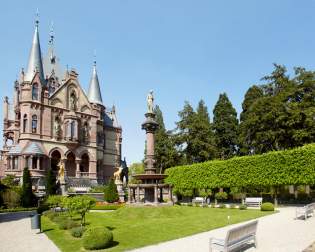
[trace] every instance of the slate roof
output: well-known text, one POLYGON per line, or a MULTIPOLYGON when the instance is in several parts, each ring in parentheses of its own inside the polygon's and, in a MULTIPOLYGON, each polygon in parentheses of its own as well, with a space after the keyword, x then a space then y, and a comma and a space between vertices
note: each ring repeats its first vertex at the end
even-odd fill
POLYGON ((41 146, 39 146, 41 145, 35 142, 31 142, 23 151, 23 154, 30 154, 45 155, 44 151, 43 151, 41 146))
POLYGON ((10 155, 18 155, 22 153, 22 149, 21 149, 20 145, 13 145, 12 147, 11 145, 10 151, 7 153, 10 155))

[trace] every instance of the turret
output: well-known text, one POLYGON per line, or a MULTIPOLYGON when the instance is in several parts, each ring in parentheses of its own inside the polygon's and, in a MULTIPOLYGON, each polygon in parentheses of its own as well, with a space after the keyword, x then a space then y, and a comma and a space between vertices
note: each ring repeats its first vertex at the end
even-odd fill
POLYGON ((94 103, 99 105, 104 106, 102 100, 102 99, 99 82, 96 67, 96 61, 94 61, 93 70, 88 92, 88 98, 90 103, 94 103))
POLYGON ((7 121, 8 119, 9 108, 9 104, 8 97, 6 96, 4 97, 3 110, 3 115, 4 121, 7 121))
POLYGON ((37 72, 39 73, 39 77, 43 85, 45 84, 45 80, 44 75, 42 60, 40 44, 39 35, 39 23, 38 19, 36 19, 35 24, 35 30, 34 32, 32 44, 29 57, 27 71, 25 72, 24 81, 26 81, 31 82, 37 72))

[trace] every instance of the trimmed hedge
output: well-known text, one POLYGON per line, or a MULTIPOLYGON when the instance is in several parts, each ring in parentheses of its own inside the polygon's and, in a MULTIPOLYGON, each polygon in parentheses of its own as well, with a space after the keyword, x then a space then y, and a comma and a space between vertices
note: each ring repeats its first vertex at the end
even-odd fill
POLYGON ((170 168, 166 170, 167 177, 165 182, 173 185, 175 190, 180 191, 190 189, 219 188, 222 187, 240 187, 263 186, 298 185, 315 185, 315 144, 310 144, 302 147, 289 150, 269 152, 265 154, 232 158, 228 160, 217 160, 170 168))
POLYGON ((103 249, 109 247, 112 243, 113 239, 113 235, 111 231, 104 227, 97 227, 89 229, 83 233, 83 244, 84 248, 90 250, 103 249))
POLYGON ((269 202, 266 202, 262 204, 261 207, 261 211, 274 211, 274 205, 273 204, 269 202))
POLYGON ((0 213, 4 213, 17 212, 24 212, 37 210, 37 208, 35 207, 28 208, 24 208, 20 207, 22 208, 14 208, 4 209, 0 209, 0 213))

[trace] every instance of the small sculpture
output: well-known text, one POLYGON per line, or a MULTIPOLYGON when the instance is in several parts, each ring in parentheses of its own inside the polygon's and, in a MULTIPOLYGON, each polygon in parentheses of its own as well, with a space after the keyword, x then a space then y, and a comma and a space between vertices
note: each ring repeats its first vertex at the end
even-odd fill
POLYGON ((153 94, 153 90, 151 90, 147 96, 147 103, 148 109, 148 113, 153 113, 154 105, 153 106, 154 99, 153 94))
POLYGON ((121 182, 121 175, 123 168, 121 167, 120 166, 116 172, 114 172, 115 183, 116 182, 121 182))
POLYGON ((60 182, 64 182, 65 180, 65 170, 63 165, 61 161, 60 161, 58 165, 59 169, 58 174, 58 179, 60 182))
POLYGON ((58 117, 56 117, 54 124, 54 129, 56 138, 60 138, 61 132, 61 128, 60 121, 58 117))
POLYGON ((70 99, 70 109, 72 110, 76 110, 76 97, 74 91, 72 94, 71 92, 70 99))

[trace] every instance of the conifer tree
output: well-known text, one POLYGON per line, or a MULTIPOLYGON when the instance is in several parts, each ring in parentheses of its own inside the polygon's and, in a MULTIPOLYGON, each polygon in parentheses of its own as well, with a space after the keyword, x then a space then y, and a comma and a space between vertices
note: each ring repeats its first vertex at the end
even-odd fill
POLYGON ((227 97, 226 93, 222 93, 224 94, 220 94, 219 98, 214 108, 213 113, 214 116, 213 121, 213 126, 216 146, 218 151, 218 153, 221 159, 226 159, 236 154, 237 150, 238 122, 237 115, 236 111, 227 97))
POLYGON ((22 202, 22 206, 25 207, 31 207, 33 204, 33 199, 34 199, 32 191, 32 185, 30 173, 29 169, 26 166, 23 171, 23 177, 22 192, 21 196, 22 202))
POLYGON ((109 183, 105 188, 104 193, 104 197, 105 201, 109 202, 110 203, 117 202, 119 199, 118 190, 117 192, 117 187, 113 179, 111 179, 109 183))
POLYGON ((175 148, 175 146, 172 135, 166 131, 162 112, 157 104, 154 111, 156 115, 156 120, 159 125, 159 127, 155 135, 155 161, 156 159, 155 167, 157 168, 157 172, 162 173, 164 172, 164 170, 170 167, 175 166, 179 164, 179 157, 175 148))
POLYGON ((52 170, 53 169, 49 169, 47 174, 46 181, 46 194, 49 195, 55 195, 56 193, 56 179, 55 175, 52 170))

